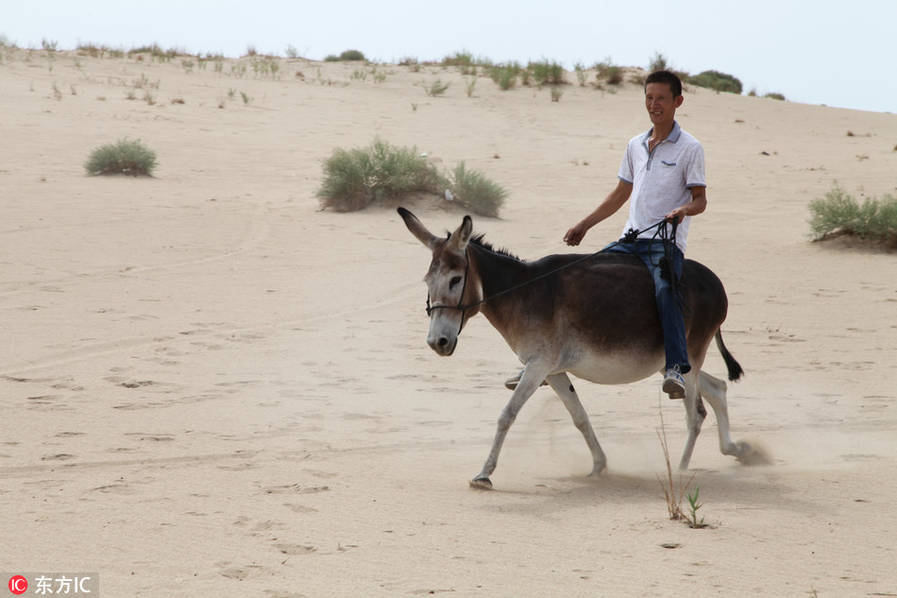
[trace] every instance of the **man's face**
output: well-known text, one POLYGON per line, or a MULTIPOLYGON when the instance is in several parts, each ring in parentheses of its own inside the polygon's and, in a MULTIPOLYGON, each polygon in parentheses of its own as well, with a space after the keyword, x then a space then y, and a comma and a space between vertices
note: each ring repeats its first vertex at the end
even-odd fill
POLYGON ((684 99, 681 95, 674 98, 669 85, 665 83, 650 83, 646 85, 645 94, 645 103, 651 122, 656 126, 671 125, 675 116, 675 111, 682 103, 684 99))

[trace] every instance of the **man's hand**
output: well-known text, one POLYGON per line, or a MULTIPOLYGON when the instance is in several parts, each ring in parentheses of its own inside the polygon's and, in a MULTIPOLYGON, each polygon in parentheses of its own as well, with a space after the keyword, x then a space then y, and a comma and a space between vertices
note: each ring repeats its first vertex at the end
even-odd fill
POLYGON ((686 206, 682 206, 673 210, 665 216, 665 219, 675 221, 677 224, 682 222, 685 216, 689 215, 686 206))
POLYGON ((584 226, 581 222, 568 230, 564 237, 564 242, 571 246, 578 246, 584 237, 589 227, 584 226))
POLYGON ((703 213, 707 207, 706 191, 706 187, 701 186, 691 187, 692 200, 690 203, 679 207, 673 210, 666 215, 665 219, 675 219, 676 223, 681 223, 685 216, 694 216, 703 213))

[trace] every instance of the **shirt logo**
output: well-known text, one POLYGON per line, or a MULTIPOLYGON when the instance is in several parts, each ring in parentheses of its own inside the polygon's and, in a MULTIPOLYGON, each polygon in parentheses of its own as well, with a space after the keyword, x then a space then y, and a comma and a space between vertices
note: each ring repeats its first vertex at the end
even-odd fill
POLYGON ((675 162, 669 162, 665 160, 661 160, 661 161, 664 165, 672 167, 672 166, 676 166, 677 163, 675 162))

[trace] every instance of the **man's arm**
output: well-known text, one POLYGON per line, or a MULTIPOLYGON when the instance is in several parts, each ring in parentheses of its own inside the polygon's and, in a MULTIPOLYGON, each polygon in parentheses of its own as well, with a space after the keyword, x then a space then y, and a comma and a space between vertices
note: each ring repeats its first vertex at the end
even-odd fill
POLYGON ((564 237, 564 241, 569 245, 574 246, 578 245, 584 237, 587 231, 595 225, 618 211, 629 198, 633 187, 633 184, 620 179, 617 186, 596 209, 573 227, 568 230, 564 237))
POLYGON ((691 187, 692 201, 686 205, 678 207, 667 214, 666 218, 676 218, 677 222, 681 222, 685 216, 694 216, 703 213, 707 206, 706 191, 706 187, 702 186, 691 187))

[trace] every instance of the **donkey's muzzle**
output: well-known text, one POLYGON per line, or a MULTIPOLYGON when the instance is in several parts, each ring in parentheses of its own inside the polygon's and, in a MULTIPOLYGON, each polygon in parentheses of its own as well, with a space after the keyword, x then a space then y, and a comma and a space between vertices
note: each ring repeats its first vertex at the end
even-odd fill
POLYGON ((457 337, 451 339, 446 336, 440 336, 434 337, 427 340, 429 346, 438 354, 444 356, 451 356, 455 349, 457 344, 457 337))

